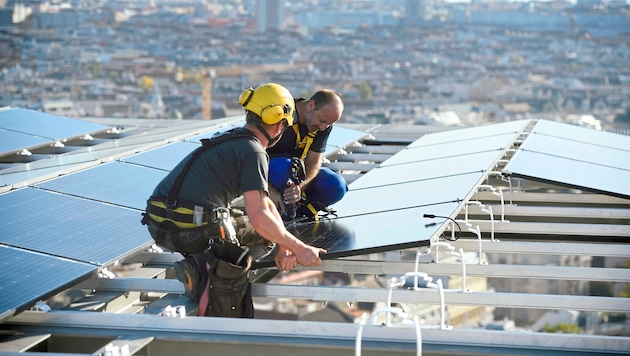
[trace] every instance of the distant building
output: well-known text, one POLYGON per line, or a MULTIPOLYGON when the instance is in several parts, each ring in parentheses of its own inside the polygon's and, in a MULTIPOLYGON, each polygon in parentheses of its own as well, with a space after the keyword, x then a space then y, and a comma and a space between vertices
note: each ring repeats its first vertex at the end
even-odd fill
POLYGON ((285 13, 284 2, 283 0, 257 0, 256 9, 256 15, 257 29, 259 32, 276 31, 282 31, 284 28, 285 13))
POLYGON ((432 6, 432 0, 405 0, 405 22, 410 25, 417 24, 427 19, 432 6))

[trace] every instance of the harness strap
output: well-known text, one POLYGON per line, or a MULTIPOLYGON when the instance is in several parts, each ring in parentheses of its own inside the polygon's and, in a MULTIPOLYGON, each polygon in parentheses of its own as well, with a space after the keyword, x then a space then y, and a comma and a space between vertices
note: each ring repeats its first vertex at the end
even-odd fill
POLYGON ((192 164, 201 153, 207 149, 218 144, 226 141, 231 138, 249 138, 253 137, 252 133, 249 130, 241 128, 234 128, 222 133, 216 134, 210 139, 201 139, 202 146, 193 151, 191 158, 186 163, 182 170, 174 182, 165 200, 165 205, 167 209, 171 209, 177 206, 177 199, 179 191, 185 175, 189 170, 192 164))
POLYGON ((298 124, 296 122, 292 127, 296 135, 296 149, 302 148, 301 159, 304 160, 311 146, 316 135, 317 131, 309 132, 302 140, 299 130, 298 124))
POLYGON ((172 221, 177 227, 184 228, 193 228, 217 222, 216 215, 213 209, 199 207, 195 210, 195 206, 186 204, 180 201, 176 207, 169 209, 164 201, 165 201, 164 197, 151 197, 147 202, 147 212, 150 218, 159 223, 165 221, 172 221), (201 211, 198 209, 204 209, 201 211))

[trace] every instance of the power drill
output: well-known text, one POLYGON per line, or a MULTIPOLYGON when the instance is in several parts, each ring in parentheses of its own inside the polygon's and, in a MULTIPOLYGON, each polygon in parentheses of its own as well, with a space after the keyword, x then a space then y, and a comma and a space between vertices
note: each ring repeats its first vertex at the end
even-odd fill
MULTIPOLYGON (((305 177, 305 170, 304 163, 301 159, 297 157, 293 157, 291 160, 291 167, 288 181, 287 182, 287 186, 291 182, 298 185, 304 181, 305 177)), ((285 201, 285 212, 287 220, 291 220, 295 219, 296 215, 296 204, 285 201)))

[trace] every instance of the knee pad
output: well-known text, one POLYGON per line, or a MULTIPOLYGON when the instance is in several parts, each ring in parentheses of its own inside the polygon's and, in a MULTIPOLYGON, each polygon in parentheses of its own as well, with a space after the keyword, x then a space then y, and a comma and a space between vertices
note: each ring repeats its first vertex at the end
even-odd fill
POLYGON ((288 157, 274 157, 269 160, 269 182, 276 190, 281 191, 284 189, 289 178, 291 167, 291 159, 288 157))

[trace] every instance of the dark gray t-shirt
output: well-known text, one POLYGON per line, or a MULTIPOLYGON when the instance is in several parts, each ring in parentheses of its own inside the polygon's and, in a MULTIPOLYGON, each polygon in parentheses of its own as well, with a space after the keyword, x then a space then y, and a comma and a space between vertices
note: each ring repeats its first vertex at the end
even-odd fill
MULTIPOLYGON (((268 156, 259 140, 248 130, 242 128, 238 128, 241 132, 250 133, 252 137, 237 137, 231 138, 226 141, 205 149, 192 164, 182 183, 179 191, 178 198, 191 204, 212 207, 222 206, 227 207, 233 200, 244 192, 254 190, 262 190, 268 193, 268 156)), ((167 196, 172 185, 186 163, 192 157, 190 153, 159 183, 153 192, 153 196, 167 196)))

